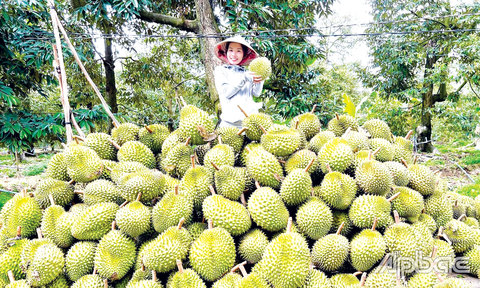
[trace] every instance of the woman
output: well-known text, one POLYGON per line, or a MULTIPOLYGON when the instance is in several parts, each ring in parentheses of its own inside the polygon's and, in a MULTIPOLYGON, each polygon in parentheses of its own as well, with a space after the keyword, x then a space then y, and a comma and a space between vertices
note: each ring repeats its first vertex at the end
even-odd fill
POLYGON ((257 52, 250 46, 246 40, 239 36, 235 36, 220 42, 216 45, 215 53, 224 63, 223 65, 216 67, 214 72, 216 89, 218 93, 222 112, 220 116, 220 127, 227 127, 231 126, 241 128, 243 120, 245 116, 238 107, 238 104, 248 114, 257 113, 263 104, 254 102, 252 95, 259 96, 263 88, 263 82, 260 76, 245 69, 245 66, 258 56, 257 52))

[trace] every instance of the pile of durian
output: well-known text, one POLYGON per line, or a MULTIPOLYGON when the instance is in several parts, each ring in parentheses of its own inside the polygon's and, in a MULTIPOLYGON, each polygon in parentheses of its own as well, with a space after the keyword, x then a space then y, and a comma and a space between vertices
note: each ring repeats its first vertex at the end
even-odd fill
POLYGON ((181 108, 179 128, 171 133, 164 125, 156 124, 141 127, 126 122, 112 130, 112 134, 92 133, 84 138, 77 137, 50 160, 45 177, 33 192, 23 191, 6 203, 0 213, 0 287, 129 287, 183 287, 245 288, 396 287, 471 287, 465 281, 448 276, 457 256, 466 256, 466 269, 478 277, 480 270, 480 198, 475 200, 448 190, 445 180, 425 166, 415 163, 410 137, 395 137, 385 122, 378 119, 368 120, 362 126, 350 115, 336 115, 323 130, 318 117, 312 112, 295 117, 289 126, 275 124, 270 116, 262 113, 246 115, 242 130, 232 127, 216 129, 212 118, 199 108, 189 105, 181 108))

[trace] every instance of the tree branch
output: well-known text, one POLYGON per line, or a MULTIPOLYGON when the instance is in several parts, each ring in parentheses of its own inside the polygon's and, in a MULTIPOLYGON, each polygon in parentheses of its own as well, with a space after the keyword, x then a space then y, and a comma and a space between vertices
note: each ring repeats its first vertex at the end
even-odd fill
POLYGON ((199 25, 197 20, 189 20, 161 14, 152 12, 144 11, 140 11, 140 19, 149 22, 168 25, 190 32, 199 33, 199 25))
POLYGON ((480 99, 480 97, 474 89, 473 88, 470 80, 469 78, 468 82, 471 89, 475 96, 480 99))
POLYGON ((410 12, 418 18, 434 22, 441 25, 445 28, 448 28, 446 27, 448 26, 443 23, 437 20, 429 18, 419 16, 415 11, 409 10, 410 12))

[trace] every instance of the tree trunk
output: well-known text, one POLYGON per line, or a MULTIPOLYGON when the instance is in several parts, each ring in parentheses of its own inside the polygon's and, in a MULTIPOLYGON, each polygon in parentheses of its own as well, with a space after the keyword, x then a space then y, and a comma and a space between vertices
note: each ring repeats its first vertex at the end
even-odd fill
MULTIPOLYGON (((201 44, 202 61, 203 61, 205 68, 207 86, 210 97, 210 99, 215 106, 217 112, 220 110, 218 93, 215 87, 214 72, 215 67, 221 64, 221 62, 216 56, 214 52, 215 45, 220 39, 217 37, 203 37, 205 38, 200 38, 201 44)), ((199 34, 204 35, 209 35, 213 36, 219 32, 214 16, 212 8, 209 0, 195 0, 197 19, 199 23, 199 34)))
MULTIPOLYGON (((117 94, 115 79, 114 64, 112 48, 113 39, 108 37, 104 39, 105 45, 105 57, 103 63, 105 68, 106 86, 106 100, 113 114, 118 112, 116 92, 117 94)), ((109 122, 109 132, 113 127, 113 123, 109 122)))
POLYGON ((421 125, 417 127, 417 142, 420 143, 418 146, 419 151, 424 152, 433 152, 434 148, 432 142, 432 117, 431 110, 435 104, 433 92, 433 83, 429 83, 427 80, 430 75, 435 63, 438 59, 434 56, 431 56, 427 53, 424 75, 424 83, 423 87, 426 92, 422 96, 421 125))

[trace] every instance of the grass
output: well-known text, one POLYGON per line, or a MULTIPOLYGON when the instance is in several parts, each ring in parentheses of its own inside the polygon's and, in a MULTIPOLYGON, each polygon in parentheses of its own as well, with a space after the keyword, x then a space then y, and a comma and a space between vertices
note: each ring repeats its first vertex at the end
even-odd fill
POLYGON ((480 177, 477 177, 476 182, 473 184, 466 185, 462 187, 461 187, 456 191, 460 194, 474 198, 480 195, 480 177))
POLYGON ((1 210, 5 203, 13 197, 13 194, 5 192, 1 192, 0 190, 0 210, 1 210))
POLYGON ((461 163, 465 165, 476 165, 480 164, 480 151, 473 151, 471 152, 463 158, 461 159, 461 163))

